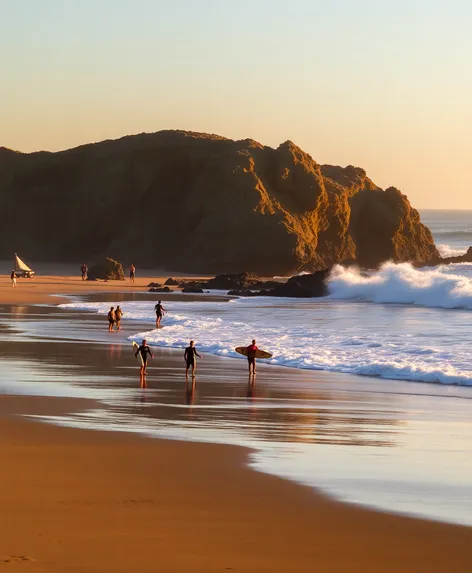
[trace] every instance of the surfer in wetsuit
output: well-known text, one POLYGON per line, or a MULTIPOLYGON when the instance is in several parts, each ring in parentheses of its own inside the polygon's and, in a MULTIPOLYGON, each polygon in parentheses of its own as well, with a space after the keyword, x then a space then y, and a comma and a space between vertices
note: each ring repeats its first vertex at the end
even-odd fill
POLYGON ((196 377, 195 376, 196 366, 196 357, 202 358, 198 353, 194 345, 194 341, 192 339, 189 346, 185 350, 184 354, 184 358, 186 362, 186 378, 188 378, 188 373, 190 366, 192 369, 192 378, 196 377))
POLYGON ((159 302, 155 305, 156 319, 156 329, 160 328, 160 323, 162 318, 165 313, 165 310, 161 303, 161 301, 157 301, 159 302))
POLYGON ((135 353, 136 358, 139 352, 142 360, 142 364, 140 370, 140 378, 144 378, 146 374, 146 370, 148 357, 155 358, 151 352, 150 348, 147 344, 145 339, 144 339, 138 349, 135 353))
POLYGON ((113 329, 115 322, 115 314, 114 307, 111 307, 109 312, 107 316, 108 316, 109 325, 108 329, 110 333, 113 329))
POLYGON ((117 328, 117 330, 121 330, 121 326, 120 326, 122 315, 123 317, 123 312, 119 305, 116 308, 114 315, 115 317, 115 324, 117 328))
POLYGON ((258 348, 256 345, 256 340, 254 339, 251 344, 246 348, 247 354, 248 363, 249 371, 249 375, 253 374, 255 377, 256 371, 256 350, 257 352, 258 348))

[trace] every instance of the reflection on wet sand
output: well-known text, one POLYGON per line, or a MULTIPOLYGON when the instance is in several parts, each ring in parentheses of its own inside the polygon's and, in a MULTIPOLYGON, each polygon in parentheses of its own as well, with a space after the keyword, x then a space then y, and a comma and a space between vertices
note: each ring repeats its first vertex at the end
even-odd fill
POLYGON ((470 424, 469 389, 422 385, 259 365, 257 381, 248 379, 245 362, 208 356, 199 365, 198 380, 186 380, 180 351, 159 349, 145 379, 137 383, 138 365, 126 337, 136 332, 137 325, 124 322, 122 331, 114 334, 112 343, 100 316, 44 307, 0 307, 0 393, 91 398, 90 408, 84 411, 83 401, 79 413, 46 417, 50 421, 82 427, 140 432, 158 437, 230 443, 249 446, 258 451, 258 467, 333 491, 343 497, 389 509, 398 507, 417 512, 418 485, 431 492, 428 509, 432 516, 472 515, 462 493, 471 482, 455 487, 467 472, 464 464, 470 464, 472 433, 470 424), (440 485, 435 488, 430 485, 432 475, 440 485), (445 462, 438 468, 438 455, 445 462))
MULTIPOLYGON (((180 353, 158 349, 158 363, 147 376, 140 378, 139 389, 147 389, 146 401, 125 400, 120 396, 119 407, 108 399, 104 417, 119 413, 121 422, 130 425, 144 423, 148 426, 163 427, 185 425, 189 421, 184 407, 192 408, 192 428, 217 431, 244 432, 246 438, 267 441, 352 445, 393 446, 401 440, 400 430, 404 425, 395 406, 395 397, 391 395, 385 397, 345 390, 332 385, 320 384, 312 373, 260 366, 257 382, 255 378, 248 378, 244 363, 234 360, 223 360, 209 356, 200 365, 200 391, 197 396, 195 378, 185 383, 185 404, 180 401, 180 383, 176 383, 184 371, 181 367, 180 353), (157 375, 159 379, 158 387, 152 384, 157 375)), ((49 372, 50 380, 59 382, 73 371, 81 376, 74 376, 72 383, 87 392, 87 388, 102 388, 112 396, 115 389, 132 389, 136 363, 132 352, 126 352, 126 322, 119 343, 116 337, 112 342, 86 345, 66 343, 61 335, 65 327, 71 329, 71 313, 57 309, 22 307, 15 307, 14 328, 25 331, 26 336, 18 337, 13 342, 9 336, 3 337, 0 355, 40 365, 43 370, 49 364, 54 366, 54 371, 49 372), (47 330, 47 337, 37 339, 36 335, 44 335, 47 330), (58 340, 53 340, 54 333, 58 334, 58 340)), ((101 317, 89 315, 84 319, 78 313, 74 313, 73 326, 82 339, 93 340, 102 336, 103 326, 101 317)), ((11 326, 10 316, 7 311, 0 319, 5 326, 11 326)))

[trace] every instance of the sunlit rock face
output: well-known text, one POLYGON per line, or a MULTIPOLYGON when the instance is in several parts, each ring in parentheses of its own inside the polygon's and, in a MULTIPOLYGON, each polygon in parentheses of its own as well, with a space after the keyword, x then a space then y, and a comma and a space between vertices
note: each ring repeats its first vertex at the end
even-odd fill
POLYGON ((24 154, 0 147, 0 202, 3 214, 0 229, 0 257, 9 259, 13 252, 21 252, 30 259, 57 261, 92 261, 104 255, 143 266, 213 273, 252 271, 262 275, 291 274, 301 271, 323 269, 339 262, 355 262, 371 268, 386 260, 405 261, 432 261, 439 257, 430 232, 420 221, 419 213, 412 208, 406 196, 393 187, 383 191, 373 183, 361 168, 320 165, 290 140, 273 149, 251 140, 234 141, 215 135, 176 131, 163 131, 92 144, 61 152, 24 154))

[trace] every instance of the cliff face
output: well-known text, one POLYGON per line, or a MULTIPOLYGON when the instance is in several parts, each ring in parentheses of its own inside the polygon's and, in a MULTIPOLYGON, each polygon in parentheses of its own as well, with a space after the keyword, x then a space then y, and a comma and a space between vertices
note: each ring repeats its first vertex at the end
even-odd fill
POLYGON ((214 273, 246 270, 264 274, 289 274, 303 269, 316 270, 338 262, 356 261, 365 266, 374 266, 387 259, 424 261, 439 258, 430 233, 404 195, 394 188, 383 191, 373 184, 362 169, 318 165, 311 157, 291 142, 286 142, 274 150, 251 140, 233 141, 218 136, 175 131, 164 131, 87 145, 63 152, 22 154, 0 147, 0 203, 3 215, 0 230, 0 258, 10 258, 13 252, 20 252, 29 259, 90 261, 102 254, 140 266, 159 266, 171 269, 214 273))

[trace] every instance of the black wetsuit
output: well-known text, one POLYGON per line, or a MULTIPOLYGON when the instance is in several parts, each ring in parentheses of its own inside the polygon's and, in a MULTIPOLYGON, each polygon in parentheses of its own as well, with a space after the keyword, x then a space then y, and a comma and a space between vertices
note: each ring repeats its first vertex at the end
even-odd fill
POLYGON ((139 353, 140 353, 142 359, 145 366, 147 364, 148 356, 152 356, 149 346, 146 345, 146 346, 141 345, 138 350, 136 354, 139 353))
POLYGON ((184 354, 187 365, 187 367, 194 366, 196 360, 197 352, 195 347, 190 346, 185 349, 185 353, 184 354))
POLYGON ((158 304, 155 305, 155 308, 156 316, 162 318, 163 314, 163 309, 162 305, 158 303, 158 304))

